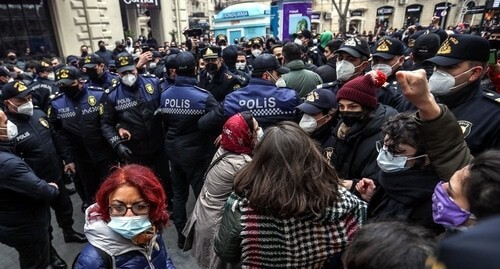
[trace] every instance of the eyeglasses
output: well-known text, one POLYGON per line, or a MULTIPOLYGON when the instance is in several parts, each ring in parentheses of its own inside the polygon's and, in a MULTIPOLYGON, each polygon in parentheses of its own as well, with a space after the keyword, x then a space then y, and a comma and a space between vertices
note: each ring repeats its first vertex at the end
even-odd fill
POLYGON ((388 152, 387 147, 383 142, 382 140, 378 140, 380 141, 376 141, 376 148, 377 152, 384 151, 389 157, 390 155, 389 159, 392 160, 395 158, 406 158, 406 160, 412 160, 420 158, 426 156, 425 154, 417 156, 410 156, 391 154, 393 153, 388 152))
POLYGON ((125 216, 129 209, 131 209, 134 215, 145 215, 149 213, 149 204, 145 203, 147 202, 142 202, 133 203, 131 207, 127 207, 127 206, 123 204, 111 205, 109 207, 109 211, 110 215, 115 216, 125 216))

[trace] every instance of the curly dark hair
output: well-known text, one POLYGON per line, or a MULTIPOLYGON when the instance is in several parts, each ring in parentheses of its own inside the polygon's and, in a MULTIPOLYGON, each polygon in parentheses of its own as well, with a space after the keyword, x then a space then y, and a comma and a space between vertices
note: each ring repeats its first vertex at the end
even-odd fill
POLYGON ((394 154, 397 154, 401 152, 401 149, 397 147, 401 144, 406 144, 411 146, 417 149, 416 155, 420 155, 425 153, 425 149, 421 132, 418 128, 412 113, 398 113, 388 119, 382 127, 382 133, 389 138, 384 140, 384 142, 388 149, 388 151, 394 154))

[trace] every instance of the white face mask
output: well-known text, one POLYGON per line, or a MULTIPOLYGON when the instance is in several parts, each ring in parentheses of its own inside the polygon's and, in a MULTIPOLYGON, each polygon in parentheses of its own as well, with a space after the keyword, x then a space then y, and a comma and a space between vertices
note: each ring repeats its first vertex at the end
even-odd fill
POLYGON ((133 74, 125 74, 121 79, 124 84, 130 87, 136 83, 137 77, 133 74))
POLYGON ((456 76, 453 76, 446 72, 438 70, 435 70, 432 75, 429 79, 430 92, 436 96, 441 96, 449 94, 454 90, 463 86, 469 83, 468 81, 455 86, 455 79, 460 76, 474 69, 470 69, 456 76))
POLYGON ((19 106, 15 106, 13 103, 9 101, 11 105, 12 105, 17 108, 17 112, 16 113, 25 115, 30 116, 34 115, 33 114, 33 105, 32 101, 27 102, 19 106))
POLYGON ((307 114, 304 114, 299 124, 299 125, 302 129, 308 133, 310 133, 314 132, 317 128, 317 123, 316 119, 312 116, 307 114))
POLYGON ((251 52, 254 57, 257 57, 261 55, 262 53, 262 51, 258 49, 253 49, 251 52))
POLYGON ((1 136, 3 137, 7 137, 8 141, 12 141, 13 140, 17 137, 18 133, 18 129, 16 125, 12 122, 9 120, 8 119, 6 126, 7 127, 0 127, 0 130, 6 130, 6 135, 0 135, 1 136))
POLYGON ((246 63, 236 63, 235 65, 236 69, 241 70, 245 70, 246 63))
POLYGON ((285 81, 282 76, 281 78, 280 76, 280 78, 276 80, 275 84, 278 88, 282 88, 287 86, 285 81))
POLYGON ((372 70, 377 71, 377 70, 382 72, 383 73, 387 76, 390 76, 392 73, 392 68, 394 65, 393 66, 386 64, 374 64, 376 65, 372 65, 372 70))
POLYGON ((53 81, 55 80, 55 73, 54 72, 50 72, 47 77, 48 80, 53 81))
POLYGON ((338 80, 343 82, 348 80, 355 75, 355 69, 361 65, 355 66, 350 62, 343 60, 340 61, 336 63, 336 72, 337 78, 338 80))

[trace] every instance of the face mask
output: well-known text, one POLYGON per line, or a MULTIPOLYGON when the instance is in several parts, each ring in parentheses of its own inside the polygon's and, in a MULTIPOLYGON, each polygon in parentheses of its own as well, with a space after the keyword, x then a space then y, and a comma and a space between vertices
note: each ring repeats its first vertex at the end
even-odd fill
POLYGON ((87 51, 83 51, 81 52, 82 56, 83 57, 84 57, 88 55, 88 52, 87 51))
POLYGON ((285 80, 284 81, 283 77, 281 77, 277 79, 275 83, 275 84, 278 88, 282 88, 287 86, 285 80))
POLYGON ((452 227, 458 227, 466 221, 471 217, 471 213, 467 211, 460 208, 449 196, 443 186, 443 182, 441 180, 436 186, 432 198, 432 209, 434 222, 445 226, 452 227))
POLYGON ((316 119, 312 116, 307 114, 304 114, 299 124, 299 125, 305 132, 310 133, 314 132, 317 128, 317 123, 316 119))
POLYGON ((90 68, 86 70, 86 74, 88 75, 90 79, 94 80, 98 80, 99 78, 99 76, 97 72, 97 69, 93 68, 90 68))
POLYGON ((235 65, 236 69, 241 70, 245 70, 246 63, 236 63, 235 65))
POLYGON ((214 75, 217 71, 217 64, 213 63, 208 63, 205 65, 205 69, 210 75, 214 75))
POLYGON ((15 106, 17 109, 17 113, 20 114, 30 116, 34 115, 33 114, 33 105, 32 101, 27 102, 19 106, 18 107, 13 104, 9 101, 11 105, 15 106))
POLYGON ((0 130, 6 130, 6 135, 2 135, 0 136, 7 137, 8 141, 12 141, 13 140, 17 137, 18 133, 18 129, 16 125, 12 122, 9 120, 8 119, 6 126, 7 127, 0 127, 0 130))
POLYGON ((392 68, 393 66, 386 64, 376 64, 372 66, 372 70, 376 71, 377 70, 381 71, 383 73, 387 76, 390 76, 392 73, 392 68))
POLYGON ((12 61, 16 60, 16 56, 14 55, 10 55, 9 54, 8 59, 12 61))
POLYGON ((260 127, 258 127, 256 135, 256 138, 258 142, 261 142, 264 135, 263 129, 260 127))
POLYGON ((430 92, 437 96, 441 96, 449 94, 455 89, 459 88, 468 83, 467 81, 459 85, 455 86, 455 78, 464 74, 472 70, 472 68, 456 76, 455 77, 446 72, 438 70, 435 70, 432 75, 429 79, 430 92))
POLYGON ((111 217, 111 221, 107 225, 110 229, 124 237, 128 239, 131 239, 152 227, 152 225, 147 215, 142 216, 134 216, 128 217, 124 216, 118 217, 111 217))
POLYGON ((68 86, 60 87, 60 89, 64 94, 70 98, 73 98, 77 96, 80 91, 80 90, 78 85, 74 86, 68 86))
POLYGON ((337 79, 342 82, 346 81, 352 77, 355 73, 355 68, 359 67, 361 65, 355 66, 350 62, 343 60, 339 61, 341 62, 337 62, 336 67, 336 71, 337 79))
POLYGON ((55 80, 55 76, 54 72, 50 72, 47 77, 48 80, 54 81, 55 80))
POLYGON ((380 169, 385 172, 388 173, 403 171, 408 169, 408 167, 405 167, 408 157, 402 156, 395 156, 391 153, 387 151, 387 150, 384 145, 384 148, 380 149, 377 159, 377 163, 380 169))
POLYGON ((121 79, 124 84, 125 85, 130 87, 134 85, 136 83, 137 79, 137 77, 133 74, 125 74, 121 79))
POLYGON ((363 116, 363 112, 361 111, 357 112, 340 112, 340 114, 343 120, 343 123, 349 127, 353 126, 355 123, 361 120, 363 116))
POLYGON ((251 52, 254 57, 257 57, 261 55, 262 53, 262 51, 258 49, 253 49, 251 52))
POLYGON ((99 46, 99 48, 101 51, 105 51, 106 49, 106 47, 104 46, 99 46))

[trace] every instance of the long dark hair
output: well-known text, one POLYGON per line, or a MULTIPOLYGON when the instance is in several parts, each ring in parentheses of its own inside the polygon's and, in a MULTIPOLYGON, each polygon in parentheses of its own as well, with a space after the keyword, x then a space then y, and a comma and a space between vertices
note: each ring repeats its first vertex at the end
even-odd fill
POLYGON ((240 170, 235 179, 234 189, 237 194, 247 198, 251 207, 260 214, 281 218, 285 218, 310 214, 320 215, 328 206, 333 205, 339 198, 338 188, 339 180, 333 168, 326 160, 319 149, 319 145, 315 142, 295 123, 285 121, 266 129, 263 139, 256 147, 254 158, 250 163, 240 170))

